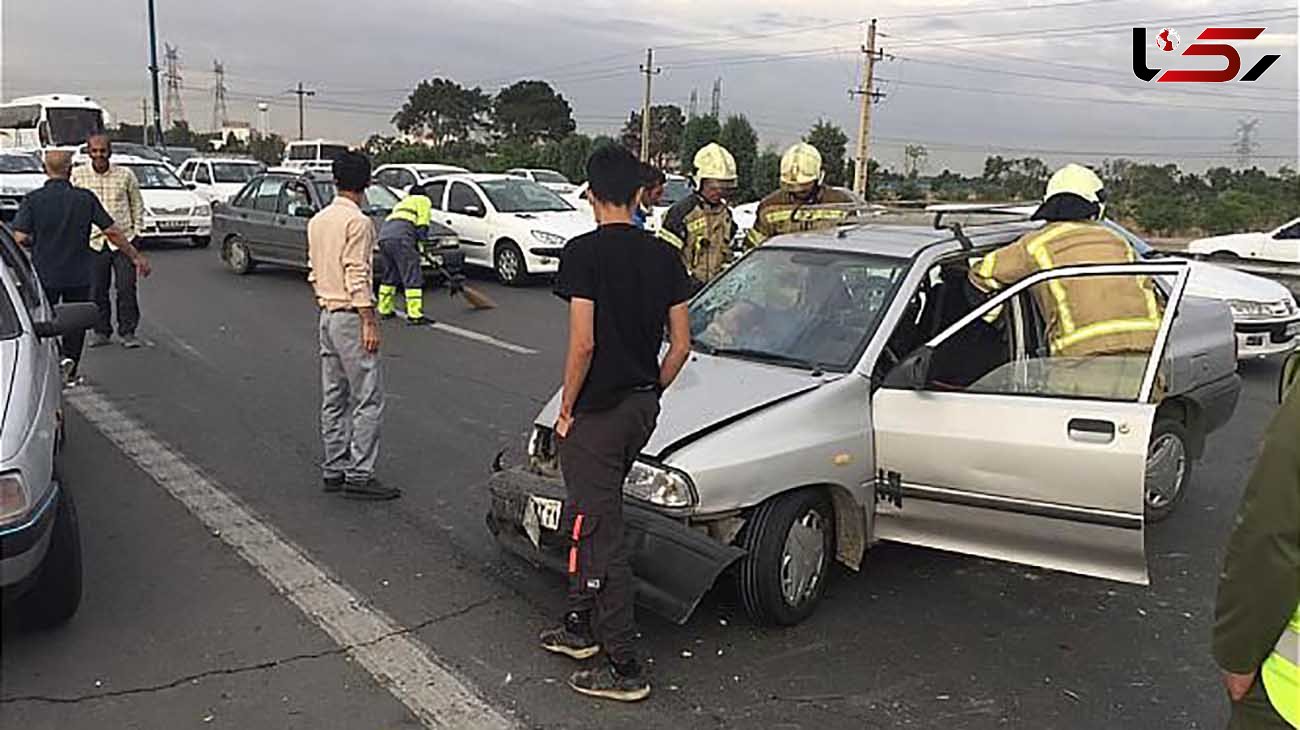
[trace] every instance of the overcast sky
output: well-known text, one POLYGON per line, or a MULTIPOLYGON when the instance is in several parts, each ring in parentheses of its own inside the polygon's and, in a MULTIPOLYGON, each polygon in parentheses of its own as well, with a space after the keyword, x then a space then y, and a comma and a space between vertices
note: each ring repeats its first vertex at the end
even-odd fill
MULTIPOLYGON (((879 16, 879 44, 888 56, 877 66, 878 88, 886 97, 874 107, 873 156, 899 167, 904 143, 927 145, 930 173, 947 168, 976 173, 987 154, 1093 161, 1124 154, 1191 167, 1235 163, 1231 146, 1238 121, 1258 117, 1256 163, 1271 169, 1297 159, 1297 1, 1289 0, 1132 2, 1128 0, 897 0, 866 3, 841 0, 570 0, 564 3, 517 0, 374 0, 365 3, 306 0, 157 0, 159 38, 180 48, 186 116, 196 130, 211 127, 214 58, 226 64, 230 118, 256 123, 256 100, 270 102, 272 128, 296 136, 296 100, 285 92, 300 80, 319 93, 308 102, 307 134, 360 142, 374 132, 393 133, 389 119, 416 81, 440 75, 491 90, 523 78, 549 79, 572 103, 581 132, 614 133, 641 99, 644 82, 637 72, 647 46, 657 46, 654 101, 685 105, 697 89, 701 111, 709 108, 713 81, 722 78, 722 113, 746 113, 765 145, 785 146, 821 117, 839 123, 853 140, 857 127, 857 104, 848 91, 859 84, 865 16, 879 16), (1147 54, 1151 67, 1213 67, 1220 60, 1181 58, 1155 49, 1154 36, 1163 25, 1179 31, 1184 49, 1206 25, 1266 26, 1260 40, 1242 44, 1243 73, 1265 52, 1283 56, 1257 83, 1147 84, 1131 74, 1131 26, 1151 27, 1147 54)), ((84 93, 102 100, 116 116, 136 121, 148 90, 146 0, 0 0, 0 97, 57 91, 84 93)))

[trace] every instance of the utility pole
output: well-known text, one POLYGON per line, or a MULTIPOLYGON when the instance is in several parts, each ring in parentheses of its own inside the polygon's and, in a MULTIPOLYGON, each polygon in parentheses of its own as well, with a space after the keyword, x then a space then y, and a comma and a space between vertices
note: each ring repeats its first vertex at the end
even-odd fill
POLYGON ((313 90, 305 89, 303 83, 299 82, 296 89, 290 92, 298 96, 299 126, 298 140, 304 139, 305 119, 304 105, 305 101, 305 97, 313 96, 317 93, 313 90))
POLYGON ((653 48, 647 48, 646 62, 640 69, 645 76, 645 90, 643 102, 640 156, 640 161, 648 163, 650 156, 651 115, 652 89, 652 77, 662 71, 654 67, 653 54, 653 48))
POLYGON ((869 153, 869 141, 872 104, 884 95, 874 90, 874 73, 875 63, 883 56, 876 48, 876 38, 877 20, 873 18, 869 26, 866 45, 863 50, 864 54, 863 85, 853 93, 859 96, 860 110, 860 119, 855 166, 854 191, 865 198, 867 193, 869 153))
POLYGON ((142 98, 142 144, 147 147, 149 143, 149 131, 150 127, 149 120, 149 102, 147 98, 142 98))
MULTIPOLYGON (((153 117, 153 124, 158 144, 165 147, 165 141, 163 136, 161 120, 161 111, 159 95, 159 70, 157 52, 157 41, 154 0, 148 0, 148 11, 150 50, 150 64, 149 69, 151 73, 152 87, 153 117)), ((146 121, 145 128, 149 127, 146 121)))

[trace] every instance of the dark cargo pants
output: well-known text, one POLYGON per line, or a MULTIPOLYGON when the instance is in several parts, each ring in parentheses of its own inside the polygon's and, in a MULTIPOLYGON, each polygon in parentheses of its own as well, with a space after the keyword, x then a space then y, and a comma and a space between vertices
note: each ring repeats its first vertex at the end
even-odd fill
POLYGON ((654 429, 659 411, 658 394, 653 391, 637 391, 609 410, 578 414, 567 437, 559 442, 559 457, 567 493, 561 527, 572 539, 568 562, 569 584, 569 611, 590 615, 593 637, 601 643, 609 659, 620 666, 635 660, 634 585, 624 528, 622 494, 623 482, 654 429))

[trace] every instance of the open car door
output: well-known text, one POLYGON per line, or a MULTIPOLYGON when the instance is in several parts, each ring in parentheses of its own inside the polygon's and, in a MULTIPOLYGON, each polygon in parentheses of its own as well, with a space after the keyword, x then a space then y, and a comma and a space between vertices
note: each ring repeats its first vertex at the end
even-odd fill
POLYGON ((1069 267, 1040 272, 1003 291, 904 358, 873 395, 872 413, 878 471, 874 533, 877 538, 1140 584, 1148 583, 1144 546, 1144 478, 1148 446, 1158 399, 1158 377, 1173 318, 1187 281, 1186 261, 1069 267), (1113 331, 1151 330, 1155 335, 1151 351, 1087 357, 1052 356, 1041 319, 1033 313, 1031 290, 1040 286, 1059 293, 1066 282, 1094 277, 1096 285, 1141 286, 1146 294, 1149 318, 1105 323, 1113 331), (1008 356, 957 383, 935 381, 931 372, 966 357, 972 333, 991 322, 1002 327, 1008 356), (1154 276, 1173 286, 1155 287, 1154 276))

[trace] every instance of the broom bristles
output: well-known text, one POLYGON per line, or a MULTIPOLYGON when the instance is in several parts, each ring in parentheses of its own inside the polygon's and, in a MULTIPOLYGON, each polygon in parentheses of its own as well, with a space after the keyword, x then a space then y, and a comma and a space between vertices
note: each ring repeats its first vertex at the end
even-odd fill
POLYGON ((467 302, 475 309, 491 309, 496 307, 495 303, 491 298, 471 287, 467 286, 463 286, 461 290, 467 302))

